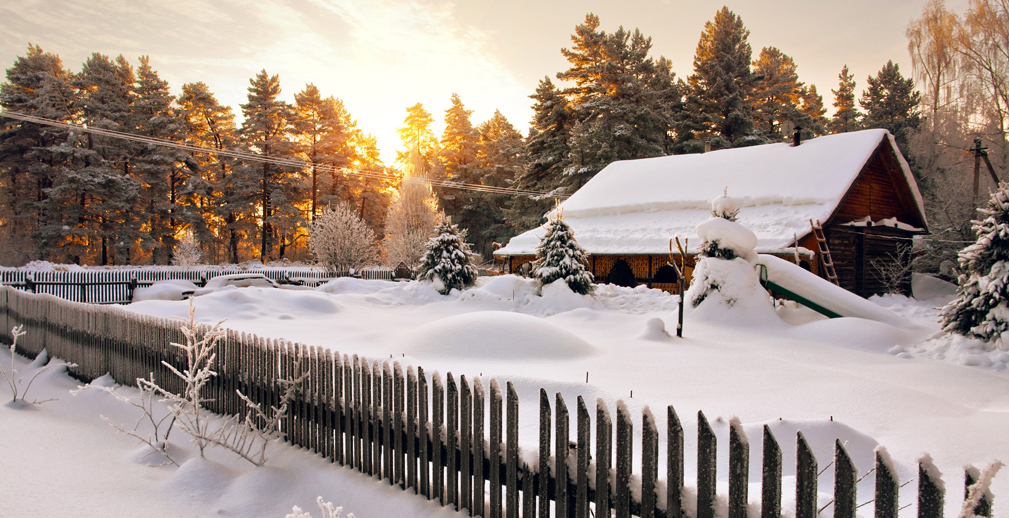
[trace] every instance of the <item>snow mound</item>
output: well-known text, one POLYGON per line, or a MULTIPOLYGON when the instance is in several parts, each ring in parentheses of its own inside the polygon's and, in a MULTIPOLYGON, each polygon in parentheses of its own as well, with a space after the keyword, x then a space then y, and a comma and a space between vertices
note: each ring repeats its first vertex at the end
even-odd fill
POLYGON ((678 305, 678 297, 661 290, 649 288, 645 285, 640 285, 633 288, 619 286, 611 284, 596 285, 593 295, 595 301, 601 309, 632 314, 643 314, 653 312, 665 312, 677 310, 678 305))
POLYGON ((382 280, 371 280, 359 279, 351 277, 341 277, 330 280, 315 289, 325 293, 336 294, 372 294, 390 288, 390 282, 382 280))
POLYGON ((954 333, 946 333, 922 342, 914 346, 890 350, 889 352, 899 357, 926 359, 991 370, 1006 371, 1009 367, 1009 352, 997 348, 994 344, 978 339, 970 338, 954 333))
POLYGON ((746 326, 762 327, 783 323, 775 311, 772 300, 759 282, 758 276, 750 263, 741 257, 731 260, 711 258, 703 258, 698 264, 694 272, 694 280, 686 295, 687 302, 686 313, 691 319, 710 322, 725 326, 746 326))
POLYGON ((652 341, 668 341, 671 337, 670 333, 666 330, 665 323, 661 318, 652 318, 645 322, 645 329, 638 336, 640 339, 652 341))
MULTIPOLYGON (((764 424, 768 427, 780 446, 782 455, 782 474, 787 477, 795 475, 796 455, 795 445, 797 433, 801 430, 822 470, 834 456, 835 441, 841 441, 860 474, 864 474, 874 466, 875 456, 874 452, 879 443, 874 438, 830 417, 825 419, 809 420, 794 420, 784 419, 742 425, 750 441, 751 458, 761 458, 763 447, 762 435, 764 424)), ((832 487, 834 472, 833 468, 825 470, 820 476, 819 483, 822 487, 832 487)), ((751 462, 751 479, 760 477, 761 464, 751 462)))
POLYGON ((419 358, 459 358, 517 360, 570 359, 588 356, 595 351, 594 346, 562 328, 535 317, 517 313, 498 311, 487 311, 457 315, 426 324, 412 331, 410 339, 414 344, 407 353, 419 358))
POLYGON ((912 273, 912 292, 916 300, 926 300, 937 299, 936 303, 940 305, 944 305, 956 297, 957 285, 927 274, 912 273))
MULTIPOLYGON (((214 292, 191 299, 196 309, 196 317, 199 321, 212 324, 222 320, 253 320, 268 319, 291 320, 297 318, 324 318, 339 313, 343 308, 326 294, 310 290, 287 290, 283 289, 228 286, 214 292)), ((127 309, 146 314, 163 317, 188 318, 188 301, 181 302, 158 300, 148 300, 127 305, 127 309)))
POLYGON ((143 288, 138 288, 134 291, 133 302, 138 302, 148 300, 163 300, 176 301, 183 300, 183 291, 194 291, 199 288, 193 283, 187 280, 174 279, 154 282, 151 286, 143 288))

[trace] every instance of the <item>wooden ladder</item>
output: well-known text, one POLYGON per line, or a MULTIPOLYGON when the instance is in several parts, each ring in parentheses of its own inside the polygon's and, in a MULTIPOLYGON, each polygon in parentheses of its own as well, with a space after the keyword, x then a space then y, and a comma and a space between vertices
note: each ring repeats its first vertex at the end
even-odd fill
POLYGON ((824 268, 824 272, 828 280, 839 286, 839 284, 836 272, 822 227, 819 221, 814 222, 810 220, 812 231, 817 242, 820 257, 824 268))

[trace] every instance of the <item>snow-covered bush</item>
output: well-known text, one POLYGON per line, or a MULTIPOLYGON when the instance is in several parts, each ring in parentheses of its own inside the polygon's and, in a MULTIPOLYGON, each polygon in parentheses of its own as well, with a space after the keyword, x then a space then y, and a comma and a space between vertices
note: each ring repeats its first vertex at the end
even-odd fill
POLYGON ((179 241, 174 251, 171 262, 175 266, 190 268, 201 263, 203 254, 199 243, 190 230, 179 241))
POLYGON ((593 275, 585 268, 586 256, 585 250, 576 242, 572 229, 559 215, 550 222, 546 232, 536 249, 537 259, 533 266, 532 276, 540 281, 541 285, 546 286, 562 278, 574 293, 589 294, 593 289, 593 275))
POLYGON ((436 229, 436 236, 428 240, 428 247, 417 274, 417 279, 432 281, 440 293, 447 294, 453 289, 460 289, 473 285, 478 275, 477 269, 471 262, 470 246, 465 241, 466 231, 460 229, 449 221, 444 221, 436 229))
POLYGON ((1009 184, 1001 183, 997 191, 992 194, 986 208, 979 209, 983 219, 973 221, 973 228, 977 236, 977 242, 966 247, 959 254, 959 265, 961 270, 958 276, 957 297, 943 308, 941 315, 944 330, 993 343, 1003 349, 1009 348, 1009 335, 1003 336, 1009 329, 1009 184))
POLYGON ((17 403, 20 395, 21 404, 34 404, 43 402, 45 401, 28 401, 26 398, 28 392, 36 378, 44 372, 60 367, 75 367, 78 365, 72 363, 48 361, 48 356, 46 351, 42 351, 35 360, 34 364, 40 367, 24 386, 23 379, 20 375, 19 371, 14 368, 14 360, 18 338, 25 335, 23 325, 12 328, 13 342, 10 347, 11 361, 10 372, 0 364, 0 372, 7 383, 12 393, 12 403, 17 403))
MULTIPOLYGON (((319 506, 321 513, 321 518, 340 518, 343 508, 334 506, 331 502, 325 502, 320 495, 317 499, 317 505, 319 506)), ((286 515, 285 518, 312 518, 311 514, 302 510, 299 506, 294 506, 291 513, 286 515)), ((354 513, 349 513, 347 518, 355 518, 354 513)))
POLYGON ((309 227, 310 246, 313 255, 318 263, 330 269, 341 270, 353 269, 358 270, 366 266, 377 264, 379 256, 375 235, 371 229, 348 204, 342 203, 333 208, 325 210, 309 227))

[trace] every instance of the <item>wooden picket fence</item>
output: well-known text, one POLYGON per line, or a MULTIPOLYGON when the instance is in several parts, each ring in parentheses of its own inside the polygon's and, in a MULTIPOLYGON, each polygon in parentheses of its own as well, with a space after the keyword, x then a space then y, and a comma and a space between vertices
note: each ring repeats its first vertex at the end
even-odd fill
MULTIPOLYGON (((539 393, 539 449, 534 461, 519 448, 519 398, 511 381, 503 387, 493 379, 486 388, 478 378, 428 376, 422 368, 339 353, 331 350, 229 330, 217 347, 216 375, 206 387, 207 408, 220 414, 244 416, 246 405, 237 397, 237 389, 265 407, 278 405, 282 391, 278 381, 308 374, 282 423, 285 440, 341 464, 471 515, 495 518, 637 516, 651 518, 716 517, 716 436, 703 413, 698 412, 696 501, 687 502, 684 490, 684 429, 672 406, 666 407, 665 467, 660 471, 658 418, 646 408, 642 411, 641 455, 634 455, 633 415, 621 401, 617 405, 615 426, 608 406, 600 400, 595 403, 594 446, 590 408, 580 395, 576 401, 573 432, 568 406, 559 392, 552 400, 543 388, 539 393)), ((50 355, 78 364, 69 374, 86 382, 109 373, 120 385, 135 385, 136 378, 152 376, 159 385, 177 393, 183 390, 179 379, 170 373, 165 363, 181 369, 187 360, 170 342, 184 343, 179 320, 139 315, 120 307, 83 304, 0 286, 0 339, 10 343, 10 328, 23 324, 27 334, 19 340, 20 353, 32 358, 45 348, 50 355)), ((899 510, 915 504, 919 518, 943 517, 943 486, 926 464, 919 465, 918 500, 901 507, 897 499, 901 482, 884 455, 877 453, 874 469, 875 491, 861 503, 857 497, 858 473, 840 440, 835 443, 833 501, 818 510, 818 462, 801 432, 796 437, 796 518, 815 518, 832 505, 834 517, 855 518, 856 509, 871 503, 876 518, 897 518, 899 510)), ((746 518, 748 509, 749 441, 736 421, 729 423, 728 518, 746 518)), ((762 436, 761 518, 779 518, 782 514, 782 449, 766 425, 762 436)), ((992 516, 991 497, 984 493, 974 510, 979 516, 992 516)), ((965 474, 966 492, 978 489, 976 469, 965 474)))
POLYGON ((199 285, 214 277, 222 275, 246 273, 260 273, 274 280, 286 279, 303 281, 308 284, 317 284, 334 278, 355 275, 364 279, 393 280, 393 271, 389 269, 367 269, 352 274, 348 271, 305 269, 218 270, 203 269, 187 270, 159 270, 147 269, 125 270, 63 271, 36 271, 10 270, 0 271, 0 284, 8 285, 35 293, 47 293, 70 301, 103 304, 123 304, 130 303, 135 288, 148 286, 157 281, 173 279, 189 280, 199 285))

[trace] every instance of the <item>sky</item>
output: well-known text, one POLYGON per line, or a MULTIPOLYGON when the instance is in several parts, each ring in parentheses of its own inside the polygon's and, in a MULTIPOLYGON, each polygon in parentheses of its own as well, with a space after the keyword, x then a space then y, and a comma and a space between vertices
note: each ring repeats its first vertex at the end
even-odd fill
MULTIPOLYGON (((66 68, 76 71, 94 51, 115 57, 121 53, 134 65, 143 54, 177 94, 185 83, 202 81, 240 117, 250 79, 261 70, 280 75, 283 98, 290 102, 310 82, 324 94, 341 98, 361 129, 376 136, 386 163, 391 165, 400 141, 395 131, 403 122, 407 108, 419 102, 434 115, 438 135, 452 93, 458 93, 477 125, 499 110, 524 134, 532 115, 530 96, 540 80, 569 68, 559 49, 571 46, 570 36, 589 11, 599 16, 602 30, 637 29, 653 39, 652 55, 669 57, 678 78, 691 75, 693 56, 703 27, 724 4, 741 17, 749 32, 754 59, 763 47, 772 45, 795 59, 800 80, 816 86, 829 110, 841 68, 847 63, 859 89, 892 58, 907 77, 911 72, 905 33, 909 20, 919 17, 927 0, 828 0, 809 2, 774 0, 737 0, 729 4, 700 0, 519 0, 503 1, 372 0, 106 0, 83 2, 68 0, 6 0, 0 4, 0 65, 7 70, 31 43, 60 56, 66 68)), ((968 0, 946 0, 948 9, 963 13, 968 0)))

